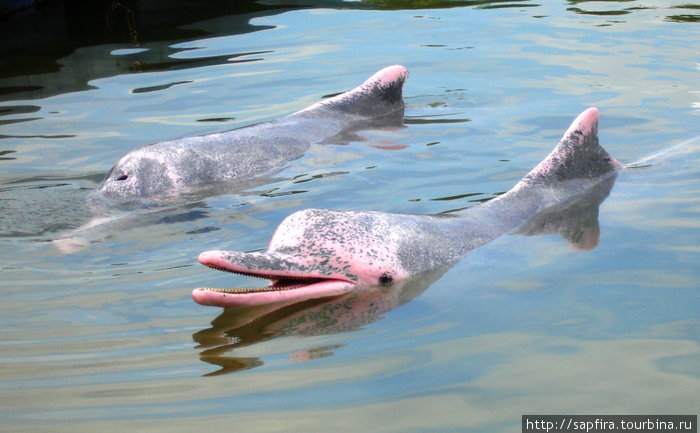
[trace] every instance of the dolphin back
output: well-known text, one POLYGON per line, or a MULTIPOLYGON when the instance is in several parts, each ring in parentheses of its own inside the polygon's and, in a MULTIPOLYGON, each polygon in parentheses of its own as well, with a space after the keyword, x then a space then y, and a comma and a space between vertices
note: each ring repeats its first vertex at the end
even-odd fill
POLYGON ((481 205, 463 210, 455 214, 461 216, 462 232, 466 233, 463 243, 466 249, 473 248, 475 239, 482 243, 487 242, 504 233, 518 229, 518 233, 529 235, 549 233, 558 233, 577 249, 586 250, 597 246, 599 230, 597 224, 598 206, 607 196, 622 165, 599 145, 598 134, 599 115, 597 108, 589 108, 575 119, 552 152, 507 192, 481 205))
POLYGON ((404 66, 394 65, 383 69, 374 74, 362 84, 352 90, 314 104, 294 114, 307 114, 313 112, 322 112, 333 111, 350 115, 370 118, 386 116, 404 110, 404 103, 402 97, 403 86, 408 76, 408 71, 404 66))
POLYGON ((558 144, 551 153, 520 181, 519 186, 542 185, 581 179, 597 179, 617 172, 622 168, 622 164, 613 157, 599 144, 598 133, 599 112, 596 108, 592 107, 580 114, 572 123, 558 144))
POLYGON ((552 152, 515 185, 509 192, 486 204, 485 208, 493 207, 499 210, 499 216, 513 227, 524 224, 517 229, 518 234, 531 235, 558 233, 577 250, 590 250, 598 244, 599 233, 598 220, 598 207, 610 192, 617 176, 623 165, 613 157, 599 144, 598 133, 599 114, 597 108, 589 108, 574 120, 552 152))

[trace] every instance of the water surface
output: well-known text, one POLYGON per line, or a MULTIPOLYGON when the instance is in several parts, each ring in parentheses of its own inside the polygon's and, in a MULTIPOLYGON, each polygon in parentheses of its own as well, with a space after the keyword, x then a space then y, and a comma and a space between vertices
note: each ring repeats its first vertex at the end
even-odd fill
POLYGON ((135 45, 131 37, 69 39, 51 46, 6 49, 0 81, 0 364, 0 420, 3 431, 172 431, 214 430, 262 432, 388 432, 517 431, 523 413, 696 413, 700 395, 699 258, 700 101, 697 8, 678 2, 425 2, 320 2, 315 7, 230 10, 167 23, 168 32, 143 31, 135 45), (246 287, 255 282, 202 268, 195 259, 203 249, 263 249, 281 219, 296 210, 311 207, 422 213, 443 212, 475 205, 507 190, 552 149, 573 118, 590 105, 600 107, 602 145, 625 164, 660 152, 664 154, 622 172, 599 213, 600 243, 592 251, 575 251, 558 236, 505 236, 479 249, 453 267, 399 293, 368 292, 340 303, 318 301, 272 310, 223 311, 194 304, 188 294, 197 286, 246 287), (156 141, 228 129, 288 114, 326 96, 350 89, 384 66, 399 63, 411 71, 404 92, 406 107, 405 128, 363 132, 363 139, 344 145, 317 146, 264 184, 160 213, 143 215, 91 231, 85 247, 66 255, 50 242, 93 217, 85 202, 115 161, 129 149, 156 141), (346 321, 337 315, 340 306, 363 310, 362 320, 346 321), (367 313, 368 302, 381 307, 367 313))

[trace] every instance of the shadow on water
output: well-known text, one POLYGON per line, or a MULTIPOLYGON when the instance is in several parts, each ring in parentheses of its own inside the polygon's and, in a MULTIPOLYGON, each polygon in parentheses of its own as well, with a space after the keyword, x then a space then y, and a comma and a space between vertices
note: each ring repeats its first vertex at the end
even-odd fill
MULTIPOLYGON (((206 374, 212 376, 250 369, 263 365, 263 360, 256 358, 235 356, 236 350, 276 338, 292 336, 311 336, 353 332, 381 319, 382 315, 412 300, 421 294, 452 267, 453 263, 386 286, 362 287, 348 294, 336 298, 274 304, 224 310, 222 314, 211 322, 211 327, 193 334, 202 361, 218 366, 219 370, 206 374)), ((514 233, 527 236, 558 234, 577 250, 591 250, 598 245, 600 230, 598 220, 599 207, 613 188, 616 175, 598 184, 582 195, 576 196, 560 205, 543 209, 516 229, 514 233)), ((331 356, 339 346, 323 346, 297 352, 291 355, 290 361, 301 362, 331 356)))

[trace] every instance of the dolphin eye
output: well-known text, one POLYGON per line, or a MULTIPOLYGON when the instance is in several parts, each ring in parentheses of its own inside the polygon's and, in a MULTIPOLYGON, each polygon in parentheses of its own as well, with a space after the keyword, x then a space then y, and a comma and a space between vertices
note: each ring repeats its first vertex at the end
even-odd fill
POLYGON ((378 279, 379 284, 387 284, 392 282, 394 278, 386 273, 385 273, 380 276, 379 281, 378 279))
POLYGON ((119 176, 114 180, 118 181, 122 181, 127 179, 128 177, 128 175, 127 174, 123 174, 119 176))

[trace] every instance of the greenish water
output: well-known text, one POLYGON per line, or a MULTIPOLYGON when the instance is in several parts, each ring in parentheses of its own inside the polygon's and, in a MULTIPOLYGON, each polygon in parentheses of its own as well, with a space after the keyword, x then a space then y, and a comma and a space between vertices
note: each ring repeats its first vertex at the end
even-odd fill
POLYGON ((4 52, 0 88, 0 430, 4 432, 146 431, 327 432, 518 432, 521 413, 696 414, 700 399, 699 296, 700 89, 698 8, 681 2, 440 2, 326 3, 303 9, 255 7, 243 15, 230 11, 174 22, 167 32, 141 35, 139 48, 128 42, 62 44, 4 52), (223 311, 194 304, 189 295, 195 286, 246 287, 248 279, 211 271, 196 263, 197 253, 210 249, 264 249, 278 223, 293 211, 309 207, 431 213, 467 207, 507 190, 552 149, 573 118, 590 105, 601 109, 601 143, 618 159, 629 164, 655 154, 642 168, 624 169, 599 213, 600 243, 593 251, 574 251, 558 236, 505 236, 479 249, 440 276, 398 293, 363 293, 342 303, 312 302, 277 310, 223 311), (144 215, 90 231, 86 247, 65 255, 50 242, 92 218, 85 200, 117 159, 131 148, 157 141, 236 127, 288 114, 328 95, 348 90, 391 63, 407 66, 405 129, 363 132, 364 140, 341 146, 318 146, 263 185, 158 214, 144 215), (363 312, 361 320, 347 320, 338 306, 363 312))

